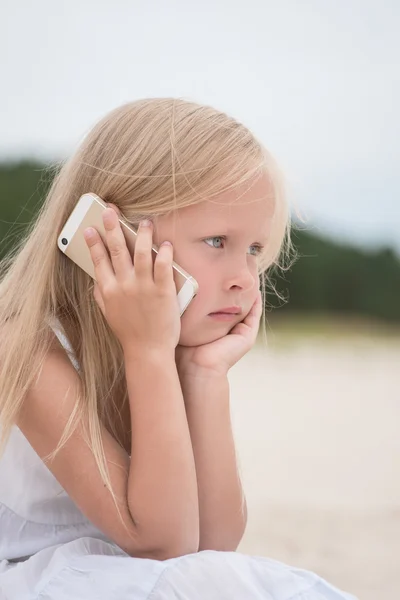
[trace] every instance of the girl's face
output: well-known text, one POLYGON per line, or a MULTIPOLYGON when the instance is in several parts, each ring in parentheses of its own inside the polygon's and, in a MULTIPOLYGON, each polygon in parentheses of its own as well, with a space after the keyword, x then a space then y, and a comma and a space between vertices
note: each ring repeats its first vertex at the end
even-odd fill
POLYGON ((157 245, 166 239, 172 242, 174 250, 174 260, 198 281, 199 287, 198 293, 184 313, 181 320, 181 334, 179 344, 186 346, 196 346, 211 342, 228 334, 233 327, 245 318, 254 303, 259 289, 258 266, 258 255, 263 246, 267 244, 274 210, 274 202, 268 197, 271 191, 267 176, 263 175, 252 184, 246 183, 215 197, 211 200, 176 210, 169 215, 159 217, 155 220, 154 241, 157 245), (232 308, 237 314, 212 314, 232 308))

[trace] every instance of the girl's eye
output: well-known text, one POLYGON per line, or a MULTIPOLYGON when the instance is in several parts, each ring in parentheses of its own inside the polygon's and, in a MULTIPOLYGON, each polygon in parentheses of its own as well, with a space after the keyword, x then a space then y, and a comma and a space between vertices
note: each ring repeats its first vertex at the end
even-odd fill
MULTIPOLYGON (((223 247, 222 243, 223 244, 226 240, 227 239, 223 236, 212 236, 214 237, 206 238, 204 241, 209 245, 214 248, 218 249, 222 249, 223 247)), ((259 256, 262 252, 263 251, 263 247, 259 245, 256 244, 251 246, 250 245, 250 249, 249 254, 253 256, 259 256)))
POLYGON ((209 245, 217 249, 222 248, 221 243, 225 241, 225 238, 222 236, 216 236, 214 237, 206 238, 204 241, 209 245), (214 244, 215 240, 217 244, 217 245, 214 244), (210 241, 211 239, 211 244, 209 243, 210 241))
POLYGON ((263 251, 263 247, 258 245, 254 245, 250 246, 250 249, 255 249, 252 251, 250 251, 250 254, 254 256, 258 256, 261 255, 262 251, 263 251))

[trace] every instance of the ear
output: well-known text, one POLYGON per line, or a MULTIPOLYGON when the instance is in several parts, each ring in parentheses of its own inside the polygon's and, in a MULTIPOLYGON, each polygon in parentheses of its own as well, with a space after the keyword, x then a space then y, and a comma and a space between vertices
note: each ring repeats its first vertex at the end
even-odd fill
POLYGON ((117 212, 118 216, 121 216, 121 212, 120 210, 115 204, 111 203, 107 203, 107 206, 112 208, 117 212))

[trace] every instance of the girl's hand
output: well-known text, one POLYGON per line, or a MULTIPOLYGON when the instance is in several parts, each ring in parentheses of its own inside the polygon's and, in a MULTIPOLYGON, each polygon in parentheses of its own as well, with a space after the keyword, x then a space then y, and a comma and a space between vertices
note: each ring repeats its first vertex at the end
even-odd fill
POLYGON ((98 232, 93 228, 88 236, 85 229, 85 237, 93 262, 97 282, 94 288, 94 297, 110 327, 119 340, 123 348, 154 349, 174 349, 178 343, 180 334, 180 314, 172 268, 173 252, 171 244, 163 242, 160 247, 154 265, 151 251, 153 230, 151 222, 144 222, 140 224, 136 241, 133 261, 128 249, 117 215, 117 210, 109 207, 103 212, 103 219, 110 258, 98 232))
POLYGON ((186 375, 191 374, 198 374, 200 370, 209 374, 226 375, 229 369, 241 358, 249 351, 256 341, 262 312, 262 298, 261 293, 259 290, 257 298, 247 316, 239 323, 224 337, 210 343, 195 347, 189 347, 177 346, 176 351, 176 361, 180 374, 186 375))

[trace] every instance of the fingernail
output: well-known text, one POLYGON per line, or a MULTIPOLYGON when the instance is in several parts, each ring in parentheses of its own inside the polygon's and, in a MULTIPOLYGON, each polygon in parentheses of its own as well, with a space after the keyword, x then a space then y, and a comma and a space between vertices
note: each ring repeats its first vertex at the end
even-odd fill
POLYGON ((95 230, 94 229, 90 227, 90 228, 85 229, 84 234, 84 236, 86 240, 90 240, 95 234, 95 230))
POLYGON ((150 220, 146 219, 140 222, 140 226, 143 227, 148 227, 152 225, 150 224, 152 224, 150 220))
POLYGON ((168 241, 163 241, 161 245, 164 246, 172 246, 172 243, 168 241))
POLYGON ((107 207, 104 211, 103 213, 103 217, 108 220, 109 219, 113 217, 113 215, 115 212, 111 207, 107 207))

